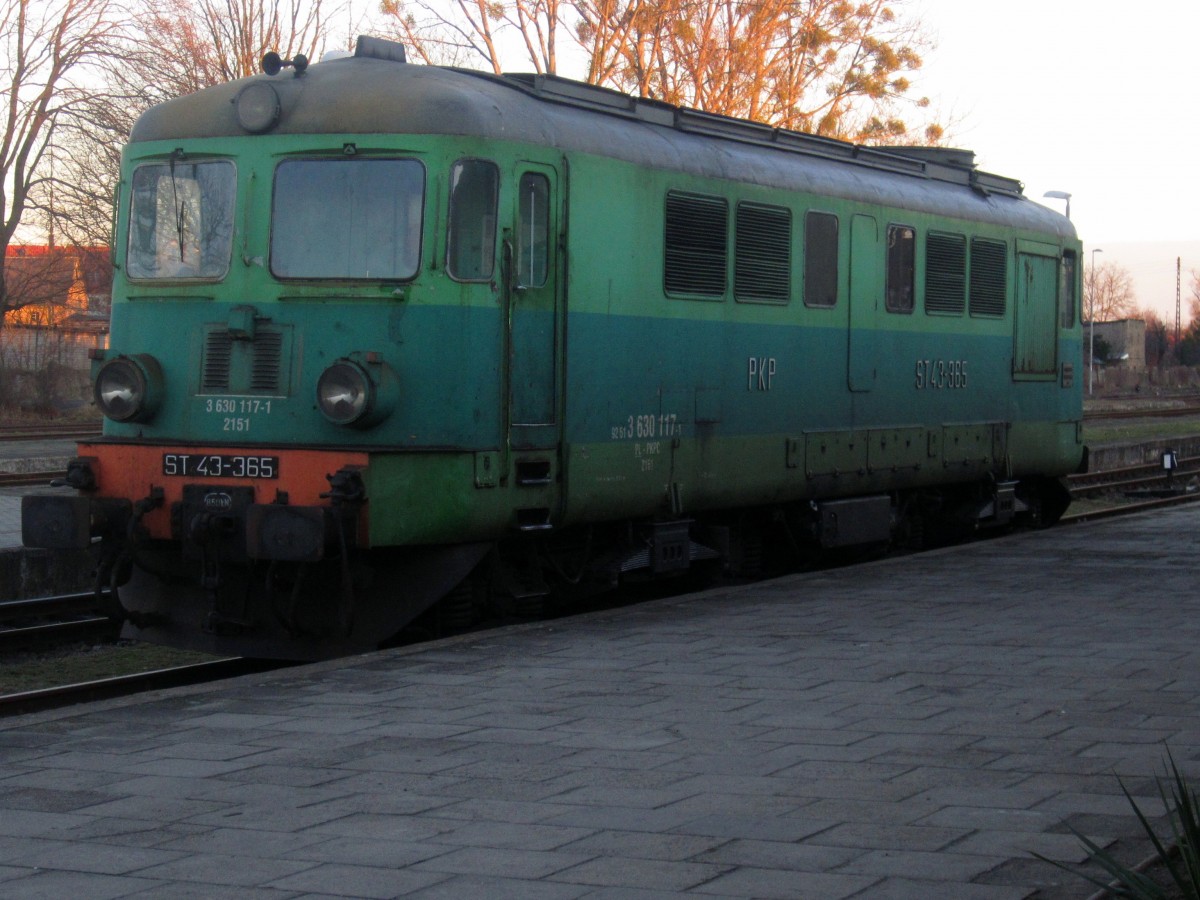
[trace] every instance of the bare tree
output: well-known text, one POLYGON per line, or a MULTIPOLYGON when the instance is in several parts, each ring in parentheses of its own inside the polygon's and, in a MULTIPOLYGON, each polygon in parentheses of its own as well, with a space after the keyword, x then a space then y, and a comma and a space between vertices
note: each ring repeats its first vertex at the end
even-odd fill
POLYGON ((1092 267, 1085 266, 1084 276, 1085 298, 1085 317, 1091 321, 1102 322, 1119 320, 1137 316, 1137 300, 1131 273, 1120 264, 1105 262, 1092 267))
POLYGON ((1142 319, 1145 324, 1145 359, 1147 367, 1160 368, 1166 363, 1171 347, 1171 338, 1166 325, 1157 310, 1147 307, 1137 312, 1137 317, 1142 319))
MULTIPOLYGON (((433 0, 384 0, 383 9, 392 33, 407 42, 425 62, 474 61, 500 73, 503 38, 509 34, 523 41, 527 59, 538 72, 556 72, 556 40, 561 33, 571 35, 587 59, 586 81, 645 97, 838 138, 879 143, 911 140, 910 131, 899 112, 903 106, 925 109, 929 100, 911 97, 907 74, 920 68, 925 41, 918 23, 901 20, 893 10, 905 0, 867 0, 856 5, 840 0, 565 0, 454 0, 449 9, 433 0)), ((920 139, 935 143, 943 137, 940 125, 929 124, 920 139)))
POLYGON ((153 103, 191 93, 206 87, 258 73, 263 55, 271 49, 288 59, 301 52, 312 60, 325 43, 333 10, 322 0, 138 0, 138 51, 122 74, 116 73, 127 92, 142 99, 137 112, 153 103))
POLYGON ((112 220, 112 202, 118 175, 121 149, 135 120, 148 106, 259 71, 263 55, 271 49, 290 59, 300 52, 314 59, 327 40, 331 20, 344 6, 324 0, 130 0, 136 4, 130 43, 118 63, 108 66, 102 87, 79 99, 76 116, 59 131, 52 145, 54 202, 43 210, 43 225, 68 243, 87 248, 108 242, 112 220))
POLYGON ((1189 297, 1188 298, 1189 320, 1187 326, 1189 330, 1200 327, 1200 270, 1193 269, 1190 273, 1189 297))
MULTIPOLYGON (((576 0, 572 6, 580 14, 579 39, 590 51, 589 79, 625 90, 713 112, 744 117, 792 129, 846 139, 880 141, 906 139, 910 130, 895 112, 902 102, 921 109, 929 105, 925 98, 907 98, 911 85, 904 73, 920 69, 925 41, 918 24, 899 20, 893 9, 904 0, 874 0, 856 5, 833 0, 761 0, 755 4, 731 0, 576 0)), ((922 137, 926 140, 940 140, 941 130, 932 126, 922 137)))
MULTIPOLYGON (((48 168, 55 139, 61 132, 80 125, 93 89, 86 86, 87 78, 120 51, 123 15, 114 0, 0 0, 0 50, 4 61, 0 92, 5 123, 0 149, 0 261, 5 257, 17 231, 32 211, 51 207, 53 180, 48 168)), ((0 267, 0 328, 7 313, 25 301, 10 292, 0 267)))
POLYGON ((502 72, 503 43, 508 34, 521 42, 527 62, 539 73, 556 73, 559 27, 566 0, 450 0, 382 0, 381 9, 385 17, 385 30, 409 46, 421 61, 433 65, 483 66, 498 74, 502 72))

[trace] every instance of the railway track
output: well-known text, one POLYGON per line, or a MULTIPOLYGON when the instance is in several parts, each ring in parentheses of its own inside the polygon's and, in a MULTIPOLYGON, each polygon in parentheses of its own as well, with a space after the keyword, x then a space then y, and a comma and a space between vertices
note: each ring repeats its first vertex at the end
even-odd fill
POLYGON ((1124 410, 1099 410, 1085 411, 1083 417, 1085 421, 1117 420, 1128 419, 1177 418, 1200 416, 1200 405, 1189 405, 1178 407, 1156 407, 1136 408, 1124 410))
POLYGON ((72 644, 78 642, 109 642, 117 637, 120 625, 102 612, 102 600, 98 600, 93 592, 89 593, 0 602, 0 654, 72 644))
POLYGON ((61 470, 50 471, 22 472, 18 473, 0 472, 0 487, 15 487, 47 485, 53 480, 65 477, 65 471, 61 470))
POLYGON ((47 423, 8 425, 0 426, 0 441, 75 439, 83 440, 100 437, 102 428, 98 422, 94 424, 76 423, 47 423))
POLYGON ((1178 467, 1169 476, 1159 463, 1119 468, 1068 476, 1067 481, 1074 501, 1114 492, 1184 485, 1194 478, 1200 478, 1200 457, 1177 459, 1178 467))
POLYGON ((147 691, 186 686, 289 667, 291 663, 275 661, 229 658, 113 677, 86 682, 52 687, 0 696, 0 717, 47 710, 81 703, 130 695, 147 691))
MULTIPOLYGON (((116 640, 119 626, 103 613, 103 600, 90 593, 0 603, 0 659, 6 652, 66 645, 82 641, 105 642, 116 640)), ((168 687, 187 685, 282 667, 289 664, 264 660, 227 659, 209 663, 195 664, 20 693, 0 697, 0 716, 54 708, 76 703, 168 687)), ((1069 478, 1073 498, 1088 498, 1165 484, 1163 471, 1155 466, 1140 466, 1069 478)), ((1119 516, 1200 500, 1200 491, 1136 502, 1118 503, 1066 514, 1060 522, 1065 525, 1119 516)), ((1200 472, 1200 458, 1182 460, 1173 480, 1178 482, 1200 472)))

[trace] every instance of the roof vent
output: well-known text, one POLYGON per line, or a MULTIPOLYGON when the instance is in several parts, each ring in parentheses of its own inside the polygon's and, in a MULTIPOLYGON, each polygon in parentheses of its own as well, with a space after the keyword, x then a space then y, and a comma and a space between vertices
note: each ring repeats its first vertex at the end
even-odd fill
POLYGON ((390 40, 362 35, 358 35, 354 57, 359 58, 372 58, 402 63, 406 63, 406 54, 403 44, 390 40))

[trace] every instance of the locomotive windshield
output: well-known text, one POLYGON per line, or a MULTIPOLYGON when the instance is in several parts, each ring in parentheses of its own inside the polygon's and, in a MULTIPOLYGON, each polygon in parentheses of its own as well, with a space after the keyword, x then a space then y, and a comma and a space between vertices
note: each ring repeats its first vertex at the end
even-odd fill
POLYGON ((143 165, 134 170, 132 181, 132 204, 126 269, 131 279, 221 279, 228 270, 231 255, 236 172, 232 163, 225 161, 187 162, 173 158, 169 162, 143 165))
POLYGON ((423 164, 413 159, 381 159, 359 160, 328 159, 285 161, 276 170, 271 233, 271 272, 279 278, 405 280, 415 276, 419 262, 425 176, 423 164))

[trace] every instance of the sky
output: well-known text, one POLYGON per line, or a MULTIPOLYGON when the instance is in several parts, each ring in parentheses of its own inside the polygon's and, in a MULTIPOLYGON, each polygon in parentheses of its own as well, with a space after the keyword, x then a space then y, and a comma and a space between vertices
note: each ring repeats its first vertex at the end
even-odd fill
MULTIPOLYGON (((1021 180, 1027 197, 1063 213, 1064 201, 1043 197, 1048 190, 1071 193, 1071 217, 1084 246, 1084 264, 1117 263, 1131 274, 1138 308, 1154 308, 1170 327, 1175 323, 1177 258, 1181 267, 1182 325, 1187 326, 1193 269, 1200 273, 1200 116, 1187 101, 1200 72, 1194 44, 1200 35, 1200 2, 1149 3, 1144 7, 1100 3, 1093 0, 1007 0, 999 4, 967 0, 892 0, 899 18, 918 21, 935 46, 925 49, 923 67, 911 76, 913 97, 929 97, 934 118, 948 126, 948 145, 973 150, 980 169, 1021 180)), ((922 125, 921 110, 905 116, 910 125, 922 125)))
POLYGON ((1143 7, 1070 0, 1017 0, 985 5, 974 0, 902 0, 896 11, 920 19, 937 46, 924 52, 924 67, 912 77, 917 96, 928 96, 940 119, 950 122, 950 144, 974 150, 979 168, 1022 180, 1027 197, 1064 212, 1064 201, 1044 198, 1045 191, 1071 192, 1071 218, 1085 246, 1085 264, 1094 260, 1120 264, 1132 274, 1139 307, 1154 307, 1170 325, 1175 322, 1176 258, 1181 258, 1183 325, 1187 324, 1192 269, 1200 270, 1200 116, 1191 102, 1198 73, 1195 44, 1200 32, 1200 2, 1150 3, 1143 7))

